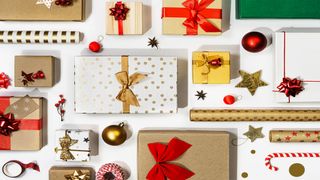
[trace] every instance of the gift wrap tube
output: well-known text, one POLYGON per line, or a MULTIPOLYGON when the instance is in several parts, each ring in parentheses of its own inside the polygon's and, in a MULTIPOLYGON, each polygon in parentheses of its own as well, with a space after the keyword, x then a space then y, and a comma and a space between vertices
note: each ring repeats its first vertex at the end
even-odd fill
POLYGON ((275 143, 294 142, 320 142, 320 131, 318 130, 312 131, 294 130, 272 130, 271 132, 270 130, 269 136, 270 142, 275 143))
POLYGON ((52 43, 79 43, 81 40, 81 33, 77 31, 0 31, 0 43, 9 44, 20 44, 45 43, 45 44, 52 43))
POLYGON ((190 120, 193 121, 320 121, 320 110, 311 110, 277 109, 216 109, 212 110, 206 109, 191 109, 190 112, 190 120))

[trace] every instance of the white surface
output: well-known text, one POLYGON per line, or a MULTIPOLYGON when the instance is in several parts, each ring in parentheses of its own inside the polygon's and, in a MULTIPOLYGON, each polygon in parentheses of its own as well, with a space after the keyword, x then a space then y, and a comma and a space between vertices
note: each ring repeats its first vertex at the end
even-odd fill
MULTIPOLYGON (((222 85, 212 86, 191 84, 191 58, 189 62, 188 75, 189 83, 189 106, 179 110, 178 115, 89 115, 75 114, 73 109, 74 91, 73 82, 74 56, 79 56, 88 43, 96 39, 98 35, 104 34, 105 30, 104 20, 105 16, 105 0, 94 0, 92 7, 93 12, 86 22, 63 23, 41 22, 0 22, 1 29, 6 30, 80 30, 86 34, 84 42, 79 45, 0 45, 1 57, 0 71, 4 71, 13 77, 14 55, 29 54, 46 54, 46 52, 61 58, 62 69, 61 80, 56 86, 50 89, 39 89, 43 92, 47 92, 49 99, 49 121, 48 144, 39 152, 0 152, 1 159, 0 164, 4 164, 7 160, 18 159, 26 162, 37 160, 41 168, 41 173, 33 172, 28 170, 22 180, 43 180, 48 179, 48 169, 54 165, 91 165, 97 170, 103 164, 108 162, 119 161, 126 163, 130 167, 131 175, 130 180, 137 180, 136 167, 136 136, 139 129, 147 127, 159 127, 208 128, 216 128, 231 129, 238 128, 239 137, 243 137, 242 134, 247 131, 249 123, 255 127, 264 127, 263 132, 267 138, 260 139, 253 143, 248 142, 238 147, 238 160, 237 164, 238 172, 230 177, 241 179, 241 174, 244 170, 249 173, 249 180, 283 179, 288 180, 294 179, 313 180, 319 177, 318 167, 320 159, 278 159, 272 162, 280 167, 279 172, 273 172, 264 167, 264 159, 267 154, 274 152, 319 152, 320 144, 270 144, 267 137, 269 129, 278 128, 317 128, 320 123, 303 122, 285 123, 280 122, 272 123, 251 122, 247 123, 228 122, 218 123, 193 123, 189 121, 188 114, 189 107, 198 106, 225 107, 222 101, 223 97, 228 94, 242 95, 242 100, 236 103, 233 107, 258 107, 309 106, 318 107, 320 104, 301 104, 273 103, 272 81, 274 77, 273 46, 258 54, 252 54, 245 52, 241 48, 241 69, 251 72, 263 69, 262 79, 270 84, 268 87, 262 87, 258 89, 255 96, 251 96, 247 90, 233 88, 241 79, 233 79, 230 85, 222 85), (129 122, 134 134, 126 143, 119 147, 112 147, 104 144, 100 137, 99 156, 92 157, 91 162, 87 163, 59 163, 54 160, 54 133, 56 129, 60 129, 63 124, 77 124, 83 126, 87 124, 99 126, 99 135, 105 126, 123 121, 129 122), (61 123, 54 107, 60 93, 64 94, 68 101, 65 122, 61 123), (294 162, 303 163, 306 169, 305 175, 300 178, 294 178, 289 175, 288 168, 294 162), (196 101, 194 95, 196 90, 202 89, 209 93, 206 101, 196 101), (249 154, 252 149, 258 152, 254 155, 249 154)), ((240 21, 234 19, 234 1, 232 1, 231 18, 231 29, 217 37, 204 36, 200 37, 168 36, 161 35, 161 0, 152 0, 152 29, 143 36, 107 36, 103 42, 105 48, 147 48, 147 38, 156 36, 160 42, 160 47, 168 49, 177 48, 188 48, 190 58, 192 51, 213 45, 235 45, 239 44, 243 35, 249 31, 257 28, 266 26, 274 31, 286 26, 305 27, 320 27, 319 20, 245 20, 240 21)), ((8 91, 29 91, 32 89, 10 87, 8 91)), ((0 173, 0 179, 8 179, 0 173)))

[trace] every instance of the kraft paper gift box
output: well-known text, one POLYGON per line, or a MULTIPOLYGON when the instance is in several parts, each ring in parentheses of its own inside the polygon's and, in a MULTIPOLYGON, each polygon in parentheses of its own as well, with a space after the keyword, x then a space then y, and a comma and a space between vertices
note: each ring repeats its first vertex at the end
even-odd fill
POLYGON ((117 2, 107 2, 106 15, 106 34, 111 35, 140 35, 144 34, 147 30, 148 28, 145 21, 146 16, 148 15, 146 9, 142 2, 125 2, 119 1, 117 2), (121 13, 112 15, 112 11, 111 10, 117 11, 121 6, 124 6, 125 10, 126 11, 120 11, 121 13))
MULTIPOLYGON (((178 172, 192 176, 184 179, 197 180, 229 180, 229 134, 225 132, 206 131, 194 130, 140 130, 138 137, 138 180, 143 180, 154 177, 156 171, 152 171, 153 168, 157 168, 158 172, 167 172, 171 170, 175 173, 178 168, 178 172), (173 168, 168 166, 168 164, 179 166, 173 168), (185 169, 185 171, 179 170, 179 167, 185 169), (169 170, 166 171, 164 167, 168 167, 169 170), (159 159, 157 163, 155 159, 159 159)), ((163 179, 170 179, 170 177, 160 178, 163 179)))
POLYGON ((206 51, 200 52, 201 51, 197 52, 193 52, 192 68, 193 76, 193 83, 196 84, 229 84, 230 82, 230 53, 228 52, 215 52, 211 51, 207 52, 206 51))
POLYGON ((320 37, 320 29, 303 29, 285 28, 276 32, 274 40, 275 44, 275 72, 274 93, 276 102, 320 102, 320 96, 319 92, 320 86, 320 75, 319 71, 320 61, 320 49, 319 45, 320 37))
POLYGON ((220 35, 222 32, 222 6, 223 0, 187 0, 163 0, 162 17, 162 33, 166 35, 220 35), (196 13, 192 13, 195 11, 196 13))
POLYGON ((23 97, 0 97, 0 121, 8 123, 10 127, 16 129, 12 132, 5 128, 1 128, 0 135, 0 150, 29 151, 37 151, 41 149, 43 145, 43 141, 42 132, 43 129, 42 124, 43 119, 46 117, 46 112, 44 104, 44 99, 42 98, 32 97, 27 96, 23 97), (4 132, 10 132, 7 134, 4 132), (17 121, 19 122, 17 125, 17 121))
MULTIPOLYGON (((20 0, 0 0, 0 20, 9 21, 80 21, 85 20, 85 0, 73 0, 72 5, 68 6, 64 6, 56 5, 54 0, 52 0, 52 3, 48 2, 48 4, 41 3, 42 0, 23 0, 23 2, 20 0)), ((43 0, 44 2, 48 0, 43 0)))
POLYGON ((51 167, 49 171, 49 180, 66 180, 70 179, 81 180, 93 180, 94 178, 94 171, 92 168, 86 167, 64 167, 60 166, 62 167, 51 167))
POLYGON ((177 109, 177 57, 163 57, 115 56, 95 57, 76 57, 75 62, 75 108, 77 113, 176 113, 177 109))
POLYGON ((236 5, 237 10, 237 18, 240 19, 320 19, 320 14, 319 7, 320 9, 320 4, 318 0, 310 0, 306 1, 296 0, 236 0, 237 6, 236 5))
POLYGON ((55 64, 56 66, 55 58, 51 56, 16 56, 15 59, 15 73, 14 77, 15 81, 15 87, 53 87, 56 81, 56 69, 55 64), (40 70, 44 75, 44 78, 34 78, 33 76, 38 75, 40 70))
POLYGON ((91 153, 93 150, 93 138, 94 136, 92 131, 90 130, 74 130, 67 129, 63 130, 57 130, 55 136, 55 149, 54 149, 56 153, 55 159, 58 161, 84 162, 90 161, 90 157, 91 153))

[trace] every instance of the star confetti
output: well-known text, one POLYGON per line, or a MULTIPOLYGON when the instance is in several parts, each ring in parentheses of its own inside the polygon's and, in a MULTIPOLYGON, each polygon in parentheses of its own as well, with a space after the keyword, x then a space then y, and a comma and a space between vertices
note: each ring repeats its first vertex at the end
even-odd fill
POLYGON ((238 84, 235 86, 238 88, 248 88, 248 89, 252 96, 256 94, 255 93, 258 88, 258 87, 267 86, 268 84, 260 79, 262 71, 261 70, 256 72, 252 74, 248 73, 244 71, 240 70, 239 72, 242 78, 242 81, 238 84))
POLYGON ((89 180, 90 178, 91 177, 87 174, 86 174, 79 170, 76 170, 72 173, 74 174, 65 175, 65 179, 68 180, 89 180))
POLYGON ((48 9, 50 9, 52 4, 54 1, 55 0, 39 0, 35 3, 38 5, 43 5, 41 4, 45 5, 48 9))
POLYGON ((197 94, 194 95, 198 97, 198 100, 203 99, 201 100, 205 100, 206 96, 207 93, 203 93, 205 92, 202 90, 201 91, 197 91, 197 94))
POLYGON ((264 138, 264 134, 263 136, 262 131, 263 128, 262 127, 258 128, 254 128, 253 126, 249 125, 249 129, 246 133, 242 134, 246 136, 252 141, 250 142, 254 142, 256 139, 260 138, 264 138))
POLYGON ((151 46, 151 48, 157 48, 158 49, 159 42, 158 41, 155 37, 151 38, 147 38, 149 39, 148 46, 151 46))

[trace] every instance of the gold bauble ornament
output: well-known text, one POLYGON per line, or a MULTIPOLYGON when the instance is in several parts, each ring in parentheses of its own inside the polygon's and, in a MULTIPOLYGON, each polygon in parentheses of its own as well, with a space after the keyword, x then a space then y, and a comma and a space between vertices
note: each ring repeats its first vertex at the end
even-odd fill
POLYGON ((106 143, 113 146, 117 146, 122 144, 126 141, 127 137, 127 134, 124 128, 125 124, 123 122, 118 125, 112 125, 105 128, 102 133, 102 137, 105 143, 106 143))

